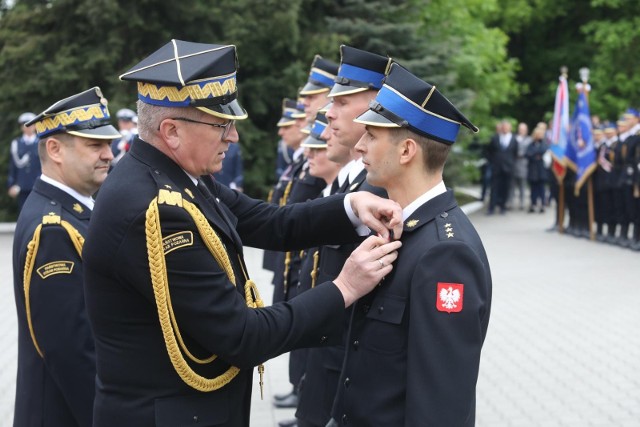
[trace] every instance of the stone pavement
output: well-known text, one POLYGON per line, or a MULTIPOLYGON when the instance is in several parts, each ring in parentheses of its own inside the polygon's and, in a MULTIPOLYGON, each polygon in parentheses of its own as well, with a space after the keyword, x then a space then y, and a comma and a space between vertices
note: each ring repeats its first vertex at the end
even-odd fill
MULTIPOLYGON (((493 275, 493 303, 491 319, 482 357, 477 390, 477 427, 578 427, 593 426, 640 427, 640 334, 636 328, 640 323, 640 253, 582 239, 543 232, 553 221, 552 213, 530 214, 518 211, 488 217, 479 211, 470 215, 485 244, 493 275)), ((11 233, 0 234, 0 343, 3 349, 0 362, 0 427, 11 426, 16 362, 16 324, 11 272, 11 233)), ((271 403, 273 393, 288 392, 287 356, 283 355, 266 363, 265 399, 261 401, 255 373, 251 427, 275 427, 278 421, 292 417, 293 410, 274 409, 271 403)), ((261 251, 247 248, 247 260, 251 276, 258 283, 265 301, 271 298, 270 273, 261 269, 261 251)))

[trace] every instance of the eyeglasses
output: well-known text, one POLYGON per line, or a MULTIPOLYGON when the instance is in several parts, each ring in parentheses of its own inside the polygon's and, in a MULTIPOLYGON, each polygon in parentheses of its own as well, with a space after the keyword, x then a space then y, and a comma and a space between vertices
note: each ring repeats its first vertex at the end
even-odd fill
POLYGON ((224 124, 215 123, 211 123, 199 121, 183 117, 176 117, 171 120, 176 120, 189 122, 193 123, 202 124, 218 128, 222 128, 223 130, 221 135, 221 139, 224 140, 228 137, 230 130, 235 123, 235 120, 231 120, 224 124))

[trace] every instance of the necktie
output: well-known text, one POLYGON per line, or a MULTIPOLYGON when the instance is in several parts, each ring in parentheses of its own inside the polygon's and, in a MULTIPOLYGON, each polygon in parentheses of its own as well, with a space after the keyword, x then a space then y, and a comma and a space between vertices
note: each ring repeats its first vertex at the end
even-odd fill
POLYGON ((217 201, 213 195, 203 181, 199 179, 197 185, 198 190, 202 193, 208 203, 213 207, 220 218, 222 222, 226 228, 224 232, 231 237, 235 237, 231 227, 225 215, 220 208, 217 201))

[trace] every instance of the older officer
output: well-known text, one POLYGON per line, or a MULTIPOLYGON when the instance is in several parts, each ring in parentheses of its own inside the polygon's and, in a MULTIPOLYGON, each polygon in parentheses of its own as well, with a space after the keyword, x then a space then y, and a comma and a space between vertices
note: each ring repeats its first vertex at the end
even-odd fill
POLYGON ((348 207, 377 230, 388 235, 385 226, 394 227, 400 213, 393 202, 369 196, 336 197, 282 208, 252 199, 211 180, 210 174, 220 169, 228 145, 239 140, 234 121, 248 117, 236 99, 236 46, 203 44, 172 40, 120 77, 138 83, 139 136, 131 150, 109 176, 99 194, 84 250, 87 308, 95 336, 97 360, 96 401, 94 408, 94 426, 172 426, 192 424, 224 426, 248 426, 253 367, 276 355, 294 348, 334 342, 340 335, 344 308, 372 289, 391 268, 387 264, 395 259, 399 242, 386 243, 386 238, 369 237, 353 255, 338 279, 320 285, 292 301, 263 309, 255 284, 249 279, 243 256, 243 244, 280 250, 312 246, 332 237, 338 242, 355 238, 348 207), (387 267, 378 271, 380 257, 387 267))
MULTIPOLYGON (((354 305, 345 360, 333 416, 339 425, 371 426, 474 426, 475 392, 481 349, 488 325, 491 296, 491 277, 487 257, 481 241, 470 221, 457 205, 452 191, 445 188, 442 173, 447 156, 461 126, 478 131, 435 87, 417 78, 395 63, 369 110, 355 120, 367 126, 367 131, 356 146, 368 171, 367 180, 386 189, 390 198, 402 205, 404 221, 403 245, 394 269, 373 292, 362 298, 354 305)), ((380 268, 387 267, 384 260, 379 263, 380 268)))
POLYGON ((35 126, 39 139, 39 155, 42 165, 42 174, 36 182, 17 221, 13 252, 14 283, 18 320, 18 368, 14 423, 15 427, 38 426, 91 426, 95 381, 95 356, 93 339, 86 313, 82 283, 83 267, 81 252, 93 205, 92 197, 106 177, 112 158, 109 142, 120 135, 111 125, 106 100, 97 87, 57 102, 29 122, 27 126, 35 126))

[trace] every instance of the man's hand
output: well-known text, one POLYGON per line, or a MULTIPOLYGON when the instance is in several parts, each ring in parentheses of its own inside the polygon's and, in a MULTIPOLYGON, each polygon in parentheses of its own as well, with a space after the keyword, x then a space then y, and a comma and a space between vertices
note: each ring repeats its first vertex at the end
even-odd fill
POLYGON ((403 224, 402 215, 402 209, 397 202, 379 197, 371 193, 363 191, 350 193, 350 201, 351 207, 355 215, 368 227, 377 233, 382 237, 389 241, 389 230, 393 230, 393 239, 399 239, 402 233, 403 224))
POLYGON ((396 241, 388 242, 386 238, 375 236, 370 236, 355 249, 345 263, 340 273, 334 282, 342 294, 345 301, 345 307, 349 306, 358 299, 367 294, 387 275, 392 271, 392 264, 398 256, 397 250, 401 245, 401 241, 396 241))
POLYGON ((8 190, 8 194, 11 198, 16 199, 20 192, 20 187, 17 185, 12 185, 8 190))

